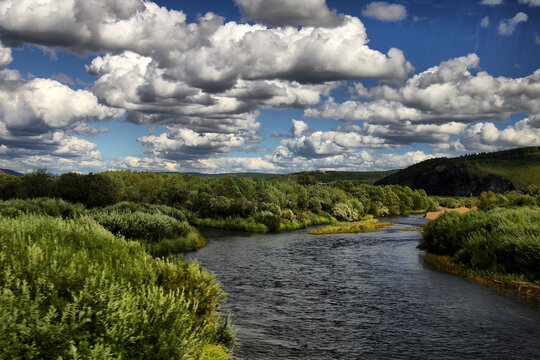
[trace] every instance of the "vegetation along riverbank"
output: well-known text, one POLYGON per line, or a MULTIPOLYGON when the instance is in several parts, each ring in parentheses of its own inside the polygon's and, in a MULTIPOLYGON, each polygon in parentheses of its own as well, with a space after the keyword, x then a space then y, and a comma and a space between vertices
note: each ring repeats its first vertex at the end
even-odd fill
POLYGON ((195 262, 188 263, 173 259, 154 258, 138 243, 113 235, 89 215, 74 219, 32 214, 0 218, 0 344, 2 359, 90 358, 95 359, 125 358, 166 359, 228 359, 234 340, 234 335, 227 318, 221 318, 218 312, 224 294, 214 278, 195 262))
POLYGON ((353 233, 361 233, 378 231, 382 227, 393 225, 393 223, 385 222, 379 222, 378 219, 369 218, 364 220, 351 222, 339 222, 325 227, 321 229, 316 229, 309 232, 309 234, 314 235, 332 234, 353 233))
POLYGON ((217 178, 197 177, 192 175, 118 171, 112 171, 87 175, 68 173, 53 177, 42 170, 19 177, 0 175, 0 200, 46 197, 59 198, 69 202, 81 204, 88 209, 101 209, 122 202, 129 202, 169 206, 183 213, 191 226, 220 228, 256 232, 274 232, 298 229, 313 225, 327 224, 337 221, 359 221, 367 215, 377 217, 401 215, 419 211, 434 210, 439 205, 422 190, 415 190, 397 185, 383 186, 368 185, 359 181, 337 182, 330 184, 316 184, 314 179, 307 176, 297 177, 290 181, 273 181, 261 179, 231 177, 217 178))
POLYGON ((423 239, 419 247, 427 251, 425 262, 439 269, 463 276, 498 289, 511 290, 528 297, 540 305, 540 207, 518 207, 509 209, 497 208, 484 211, 473 211, 463 214, 452 212, 445 213, 425 226, 423 233, 423 239))

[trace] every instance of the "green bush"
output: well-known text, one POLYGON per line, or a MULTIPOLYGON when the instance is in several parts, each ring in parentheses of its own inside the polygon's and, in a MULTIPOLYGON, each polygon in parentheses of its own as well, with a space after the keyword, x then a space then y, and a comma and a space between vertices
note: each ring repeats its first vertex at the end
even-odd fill
POLYGON ((119 239, 89 218, 70 220, 39 216, 24 216, 14 219, 0 219, 0 346, 2 359, 57 359, 61 358, 124 359, 168 359, 205 358, 208 353, 224 358, 233 341, 228 321, 220 321, 217 311, 224 295, 215 280, 196 263, 185 263, 169 260, 154 259, 144 251, 140 244, 119 239))
MULTIPOLYGON (((55 217, 70 218, 74 218, 84 214, 86 210, 84 206, 80 204, 73 204, 61 199, 53 198, 38 198, 34 199, 16 199, 4 201, 0 201, 0 209, 7 209, 7 208, 16 209, 25 214, 46 215, 55 217)), ((9 210, 11 215, 15 215, 15 210, 9 210)), ((4 210, 0 210, 0 213, 4 214, 4 210)))
POLYGON ((120 212, 113 211, 109 212, 99 212, 94 215, 94 219, 105 228, 114 234, 121 235, 128 239, 140 239, 149 242, 156 242, 165 239, 171 239, 186 235, 189 229, 189 225, 186 221, 182 222, 169 216, 158 213, 148 213, 139 211, 131 212, 120 212))
POLYGON ((142 212, 152 214, 160 214, 164 215, 169 216, 181 222, 187 222, 186 217, 183 212, 175 208, 163 205, 159 205, 142 203, 137 203, 124 201, 119 203, 98 209, 96 209, 95 213, 120 213, 125 212, 129 213, 138 212, 142 212))
POLYGON ((511 274, 524 276, 531 281, 540 281, 540 208, 519 208, 517 209, 497 209, 486 211, 472 211, 462 215, 455 212, 448 212, 427 224, 423 232, 423 240, 419 246, 431 253, 452 256, 459 262, 473 268, 503 274, 511 274))

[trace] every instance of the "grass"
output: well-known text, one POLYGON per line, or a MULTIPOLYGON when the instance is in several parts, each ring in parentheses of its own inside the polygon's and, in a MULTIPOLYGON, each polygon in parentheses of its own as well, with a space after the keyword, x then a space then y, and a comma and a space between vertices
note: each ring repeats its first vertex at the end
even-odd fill
POLYGON ((492 163, 479 163, 479 167, 487 172, 499 175, 510 181, 518 189, 525 187, 530 184, 540 184, 540 153, 536 153, 532 154, 528 154, 522 157, 509 160, 502 160, 492 163))
POLYGON ((393 225, 393 223, 382 223, 375 219, 366 219, 366 220, 350 222, 339 222, 335 224, 330 225, 323 228, 310 231, 309 234, 314 235, 332 234, 353 233, 361 233, 378 231, 381 227, 393 225))
POLYGON ((408 228, 400 229, 400 231, 416 231, 420 232, 424 230, 423 229, 422 227, 418 227, 416 228, 408 228))
POLYGON ((207 245, 208 240, 203 236, 200 233, 197 229, 191 227, 185 235, 178 237, 168 239, 164 239, 157 242, 142 242, 146 250, 155 257, 160 257, 197 250, 207 245))
POLYGON ((233 219, 215 219, 207 218, 201 219, 197 218, 193 220, 196 226, 202 228, 211 228, 240 231, 260 233, 266 233, 269 231, 267 226, 263 224, 259 223, 252 219, 237 218, 233 219))

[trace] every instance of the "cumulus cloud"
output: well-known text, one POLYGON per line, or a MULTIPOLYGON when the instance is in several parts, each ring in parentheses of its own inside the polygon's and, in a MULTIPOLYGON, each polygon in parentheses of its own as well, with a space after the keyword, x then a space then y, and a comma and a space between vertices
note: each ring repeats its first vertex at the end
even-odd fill
POLYGON ((256 142, 261 139, 254 133, 244 132, 234 134, 214 133, 198 133, 189 129, 170 126, 167 129, 168 133, 163 133, 157 136, 154 135, 141 137, 137 140, 146 147, 148 153, 154 156, 170 160, 179 160, 209 158, 210 156, 223 155, 234 149, 237 149, 251 142, 256 142))
POLYGON ((446 144, 438 144, 431 147, 436 151, 473 152, 495 151, 512 148, 527 146, 540 146, 540 128, 538 123, 535 124, 534 119, 530 118, 526 118, 502 129, 498 129, 493 123, 487 122, 481 122, 473 124, 467 127, 462 137, 446 144))
POLYGON ((0 70, 2 70, 8 65, 12 62, 13 59, 11 53, 11 49, 9 48, 4 47, 4 46, 0 41, 0 70))
POLYGON ((89 126, 88 123, 120 117, 124 114, 123 110, 114 109, 100 104, 91 92, 83 90, 74 91, 69 87, 55 80, 36 78, 29 80, 23 79, 17 71, 5 69, 11 60, 11 49, 0 46, 0 112, 0 145, 3 157, 0 164, 5 167, 25 172, 33 168, 47 167, 52 171, 93 170, 99 167, 103 168, 102 157, 95 144, 75 136, 100 131, 89 126))
POLYGON ((403 168, 424 160, 435 157, 420 151, 410 151, 402 154, 394 153, 385 153, 373 154, 365 150, 354 152, 335 155, 319 158, 306 158, 298 156, 294 157, 289 157, 287 153, 277 152, 273 156, 264 157, 281 168, 283 172, 289 172, 319 169, 324 170, 351 171, 383 170, 403 168))
POLYGON ((501 35, 509 35, 513 33, 516 29, 518 24, 522 22, 526 22, 528 19, 528 15, 522 12, 518 12, 514 17, 509 19, 505 19, 500 22, 498 26, 498 33, 501 35))
POLYGON ((128 157, 111 160, 109 167, 113 169, 125 169, 149 171, 193 172, 211 173, 248 172, 279 172, 283 170, 266 159, 259 157, 222 157, 206 159, 186 160, 181 162, 171 161, 162 158, 149 156, 143 157, 133 157, 128 157))
POLYGON ((483 17, 480 23, 480 26, 485 28, 489 27, 490 22, 489 20, 489 16, 485 16, 484 19, 483 17))
POLYGON ((0 74, 3 80, 0 84, 0 122, 4 123, 7 129, 12 132, 20 132, 37 134, 46 132, 52 129, 63 128, 78 123, 101 121, 121 117, 125 111, 104 106, 98 103, 97 99, 91 92, 84 90, 74 90, 54 80, 36 78, 30 81, 22 80, 18 75, 6 70, 0 74))
POLYGON ((392 147, 385 143, 384 139, 375 137, 370 135, 364 135, 357 132, 333 131, 316 131, 309 129, 307 124, 303 121, 293 120, 293 126, 291 130, 292 137, 282 140, 276 151, 283 156, 290 157, 300 156, 306 158, 316 158, 325 157, 352 152, 359 148, 387 148, 392 147))
MULTIPOLYGON (((482 5, 487 5, 491 6, 500 5, 504 3, 504 1, 502 0, 483 0, 479 3, 482 5)), ((523 0, 519 0, 521 1, 523 0)))
POLYGON ((479 120, 506 120, 510 114, 521 112, 532 114, 540 114, 540 69, 527 77, 519 78, 494 77, 483 71, 473 74, 469 70, 478 67, 479 59, 474 53, 464 57, 459 57, 444 62, 412 77, 401 87, 379 86, 369 89, 358 85, 354 90, 357 96, 367 98, 372 101, 349 100, 343 103, 337 103, 331 98, 320 107, 307 109, 304 113, 305 116, 313 116, 332 119, 351 120, 362 120, 374 123, 387 124, 409 121, 413 123, 424 123, 473 122, 479 120))
POLYGON ((0 166, 3 167, 16 170, 24 173, 36 168, 45 168, 54 173, 59 173, 71 171, 78 171, 83 172, 94 171, 105 168, 101 153, 97 149, 97 145, 86 140, 69 135, 61 131, 55 131, 40 135, 28 136, 12 136, 0 135, 0 142, 8 145, 0 145, 7 150, 0 161, 0 166))
MULTIPOLYGON (((392 48, 385 54, 369 48, 365 27, 359 18, 337 14, 329 9, 324 0, 302 0, 302 7, 297 2, 281 1, 269 11, 267 1, 237 0, 245 17, 261 20, 275 28, 259 24, 238 24, 211 13, 201 16, 193 23, 188 23, 182 11, 169 10, 150 1, 130 0, 119 2, 111 0, 5 0, 0 3, 0 39, 13 47, 29 43, 50 51, 61 49, 77 53, 99 53, 86 70, 97 78, 91 92, 84 90, 74 91, 64 84, 72 84, 73 80, 63 74, 56 74, 55 80, 37 79, 26 81, 19 78, 9 82, 11 88, 3 93, 0 85, 0 113, 7 114, 3 122, 7 132, 30 130, 34 134, 44 134, 53 130, 64 129, 75 136, 84 133, 90 135, 103 131, 81 125, 126 115, 126 120, 138 124, 162 125, 167 127, 167 134, 145 136, 138 139, 147 147, 148 156, 180 159, 209 158, 262 139, 256 134, 262 125, 256 121, 259 108, 284 109, 290 107, 304 108, 315 106, 344 80, 376 79, 392 83, 403 82, 414 69, 399 49, 392 48)), ((0 67, 5 67, 11 60, 10 51, 1 47, 0 52, 0 67)))
POLYGON ((244 18, 273 26, 313 26, 332 27, 336 26, 342 22, 344 16, 338 16, 335 10, 330 10, 326 4, 326 0, 298 0, 294 1, 286 0, 275 0, 271 1, 263 0, 235 0, 241 11, 244 18))
POLYGON ((407 13, 406 9, 403 5, 395 4, 389 4, 383 1, 384 2, 372 2, 367 5, 362 12, 363 16, 372 17, 382 21, 396 21, 401 20, 405 18, 407 13))
POLYGON ((14 43, 22 41, 52 47, 61 47, 71 51, 107 51, 115 53, 132 51, 144 56, 150 56, 163 68, 167 68, 167 75, 199 88, 213 91, 232 87, 238 77, 249 80, 264 79, 276 79, 313 82, 360 78, 405 79, 412 68, 398 49, 391 49, 386 55, 369 48, 365 28, 359 19, 346 15, 336 28, 306 27, 299 29, 293 27, 271 28, 261 25, 238 24, 234 22, 224 23, 224 19, 211 13, 199 18, 198 23, 186 23, 185 13, 160 7, 151 2, 129 1, 125 11, 120 14, 114 1, 99 2, 102 6, 92 7, 89 1, 77 0, 46 1, 42 0, 6 0, 0 4, 0 23, 4 39, 14 43))
POLYGON ((519 0, 517 1, 521 4, 528 4, 529 7, 536 7, 540 6, 540 0, 519 0))

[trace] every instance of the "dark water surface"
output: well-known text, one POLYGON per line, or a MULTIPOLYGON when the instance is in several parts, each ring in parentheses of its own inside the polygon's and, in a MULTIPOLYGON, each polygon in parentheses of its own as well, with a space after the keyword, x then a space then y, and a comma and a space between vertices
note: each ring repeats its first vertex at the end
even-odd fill
POLYGON ((502 294, 454 276, 430 270, 423 265, 420 251, 416 247, 421 236, 418 232, 399 232, 400 228, 412 227, 424 220, 417 217, 394 219, 402 223, 376 233, 311 236, 305 230, 287 233, 249 236, 214 236, 207 247, 187 256, 198 260, 209 271, 214 272, 228 294, 225 310, 232 312, 240 344, 234 349, 236 359, 516 359, 540 359, 540 310, 522 303, 511 295, 502 294))

